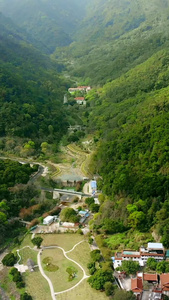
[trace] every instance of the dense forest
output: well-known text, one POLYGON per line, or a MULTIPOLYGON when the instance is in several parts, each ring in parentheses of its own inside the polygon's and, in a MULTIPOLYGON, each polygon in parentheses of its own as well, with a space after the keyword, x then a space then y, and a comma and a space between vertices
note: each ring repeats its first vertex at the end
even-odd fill
POLYGON ((13 148, 15 153, 22 155, 33 155, 41 145, 41 150, 45 148, 47 144, 53 144, 53 150, 57 151, 59 142, 67 130, 69 124, 75 124, 78 116, 80 125, 84 125, 85 132, 75 140, 70 137, 66 141, 78 141, 85 133, 93 135, 95 144, 95 151, 90 169, 101 176, 99 187, 104 192, 103 202, 94 221, 94 228, 101 232, 114 233, 132 228, 138 230, 147 231, 154 226, 163 239, 165 246, 169 246, 168 242, 168 194, 169 178, 168 171, 169 151, 168 136, 169 54, 168 49, 169 15, 169 0, 152 0, 151 4, 144 0, 139 1, 95 0, 88 2, 73 0, 72 5, 66 1, 52 1, 47 6, 47 1, 43 0, 22 2, 18 0, 0 1, 0 8, 7 17, 0 13, 0 36, 1 40, 0 49, 0 102, 1 106, 0 115, 0 133, 1 137, 0 146, 1 150, 13 148), (63 97, 70 84, 72 77, 75 81, 71 84, 89 84, 93 86, 92 91, 86 96, 87 104, 85 111, 73 104, 68 106, 62 106, 63 97), (22 139, 22 147, 16 143, 16 138, 22 139), (52 54, 50 58, 45 54, 52 54))
POLYGON ((159 234, 163 234, 163 239, 164 245, 168 247, 168 209, 169 175, 168 171, 169 163, 168 125, 169 115, 169 91, 168 87, 169 77, 169 54, 168 50, 161 50, 144 63, 136 67, 121 77, 107 84, 97 91, 92 91, 88 97, 90 105, 89 114, 85 121, 88 125, 89 130, 94 132, 97 150, 93 158, 91 168, 95 167, 93 171, 100 174, 103 180, 100 180, 100 187, 106 195, 108 195, 110 201, 103 203, 100 209, 101 214, 96 218, 95 223, 97 229, 102 228, 109 232, 116 232, 131 228, 146 231, 155 224, 159 234), (112 222, 107 220, 112 218, 112 222))
MULTIPOLYGON (((0 137, 18 137, 24 140, 24 145, 29 139, 34 142, 29 145, 32 150, 37 149, 42 142, 57 144, 67 129, 66 115, 62 106, 63 100, 63 96, 68 87, 67 81, 57 73, 61 66, 50 60, 50 58, 42 54, 26 41, 26 36, 15 27, 11 21, 0 14, 0 37, 1 41, 0 46, 0 106, 0 137)), ((1 140, 1 149, 4 149, 4 144, 1 140)), ((16 153, 21 151, 16 148, 16 153)))
POLYGON ((16 237, 22 233, 21 225, 14 217, 18 217, 21 207, 29 207, 33 198, 37 196, 38 193, 37 190, 30 185, 26 185, 30 177, 30 175, 37 171, 38 167, 39 166, 35 165, 31 168, 29 164, 21 164, 17 162, 8 160, 0 160, 0 229, 1 233, 0 238, 0 246, 7 240, 16 237))
POLYGON ((168 47, 169 9, 169 0, 162 1, 156 0, 151 1, 151 3, 144 0, 128 1, 121 1, 93 0, 87 7, 87 11, 86 16, 76 32, 74 36, 75 42, 71 44, 68 48, 56 49, 54 56, 60 60, 65 61, 68 70, 71 75, 81 78, 90 84, 99 86, 118 77, 135 66, 145 61, 152 55, 164 47, 168 47))

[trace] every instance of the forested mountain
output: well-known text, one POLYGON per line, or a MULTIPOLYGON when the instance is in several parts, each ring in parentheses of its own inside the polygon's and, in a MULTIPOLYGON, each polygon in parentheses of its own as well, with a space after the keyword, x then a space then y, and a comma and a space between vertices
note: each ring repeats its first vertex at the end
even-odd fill
MULTIPOLYGON (((72 43, 67 50, 67 57, 71 58, 71 64, 68 64, 68 70, 72 75, 86 79, 88 78, 87 82, 96 85, 104 83, 118 77, 140 63, 147 59, 162 48, 168 46, 169 28, 169 1, 152 0, 151 3, 145 0, 127 1, 124 0, 120 1, 114 0, 110 1, 106 0, 93 0, 88 7, 86 16, 76 32, 75 38, 76 42, 72 43)), ((65 50, 58 53, 58 49, 55 54, 58 58, 61 54, 66 58, 65 50)))
POLYGON ((0 19, 0 102, 0 136, 3 137, 7 136, 12 137, 17 136, 21 138, 34 139, 38 144, 43 141, 51 143, 58 142, 65 131, 67 126, 65 114, 62 107, 63 95, 67 87, 63 79, 60 78, 56 70, 59 67, 47 57, 36 50, 32 46, 26 42, 24 34, 17 30, 17 27, 11 26, 10 21, 0 14, 0 19))
MULTIPOLYGON (((90 131, 94 131, 97 144, 96 152, 92 162, 92 168, 95 164, 95 172, 97 172, 102 176, 103 180, 100 187, 111 201, 103 204, 100 211, 101 212, 95 222, 97 228, 106 228, 105 221, 106 218, 113 218, 116 224, 112 223, 112 230, 119 231, 122 225, 128 228, 134 228, 146 230, 155 224, 160 233, 164 235, 164 243, 168 248, 168 220, 169 166, 169 86, 169 54, 168 50, 161 50, 144 63, 137 66, 119 78, 107 84, 95 92, 93 90, 89 96, 90 106, 88 119, 85 120, 90 131)), ((110 231, 111 225, 108 225, 110 231)))
POLYGON ((72 34, 78 26, 85 14, 85 7, 88 1, 66 0, 35 0, 24 0, 26 1, 18 0, 0 0, 0 9, 5 15, 9 17, 18 25, 27 31, 30 35, 34 37, 34 45, 40 47, 46 53, 52 53, 55 49, 57 47, 69 45, 72 41, 72 34), (37 41, 41 44, 42 45, 38 45, 37 41))

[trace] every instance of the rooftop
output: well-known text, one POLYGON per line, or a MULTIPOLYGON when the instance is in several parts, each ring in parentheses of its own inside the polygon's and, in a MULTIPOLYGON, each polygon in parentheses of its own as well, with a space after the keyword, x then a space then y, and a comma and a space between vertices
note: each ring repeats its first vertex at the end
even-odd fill
POLYGON ((146 281, 158 281, 158 279, 157 274, 152 274, 144 273, 143 276, 143 280, 146 281))
POLYGON ((83 101, 86 99, 83 97, 77 97, 75 98, 74 99, 74 100, 79 101, 77 100, 83 101))
POLYGON ((148 245, 147 249, 152 249, 159 250, 163 250, 164 248, 162 243, 148 243, 148 245))
POLYGON ((142 278, 138 277, 134 279, 132 277, 131 282, 131 290, 135 292, 142 292, 143 288, 142 278))
POLYGON ((53 216, 47 216, 47 217, 43 219, 47 222, 53 219, 53 216))
POLYGON ((123 253, 123 255, 129 255, 138 256, 139 255, 140 257, 140 252, 129 250, 124 250, 123 253))
POLYGON ((165 290, 169 291, 169 273, 164 273, 160 275, 161 287, 164 291, 165 290))
POLYGON ((97 188, 97 182, 93 180, 92 182, 91 180, 91 188, 97 188))

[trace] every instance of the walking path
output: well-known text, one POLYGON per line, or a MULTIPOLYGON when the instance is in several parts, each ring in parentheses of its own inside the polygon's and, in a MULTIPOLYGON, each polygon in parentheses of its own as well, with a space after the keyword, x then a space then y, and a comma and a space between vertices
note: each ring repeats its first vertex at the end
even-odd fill
POLYGON ((77 265, 78 265, 81 270, 82 270, 83 274, 83 276, 81 280, 74 286, 66 290, 64 290, 60 292, 54 292, 54 290, 53 285, 51 281, 46 275, 43 270, 42 266, 41 265, 40 255, 41 251, 39 251, 38 256, 38 261, 39 269, 43 277, 48 281, 51 293, 51 296, 53 300, 56 300, 56 298, 55 296, 63 293, 68 292, 75 288, 76 287, 85 279, 91 277, 87 275, 84 269, 79 263, 72 259, 67 256, 67 253, 69 253, 74 250, 76 246, 77 246, 81 243, 85 241, 83 240, 74 245, 74 246, 71 250, 67 251, 65 251, 62 247, 56 246, 52 246, 44 247, 44 249, 52 249, 56 248, 62 250, 63 254, 64 254, 65 258, 71 261, 77 265))

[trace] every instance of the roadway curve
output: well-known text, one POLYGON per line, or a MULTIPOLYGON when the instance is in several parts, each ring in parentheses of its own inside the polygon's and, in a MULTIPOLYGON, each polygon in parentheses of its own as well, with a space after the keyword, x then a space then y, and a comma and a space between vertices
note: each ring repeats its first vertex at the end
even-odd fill
POLYGON ((30 176, 29 182, 34 182, 35 180, 46 172, 46 167, 42 164, 38 162, 36 162, 29 160, 25 160, 21 158, 16 158, 15 156, 15 158, 3 156, 0 156, 0 159, 5 160, 9 159, 8 160, 16 161, 22 164, 26 164, 39 165, 39 168, 37 172, 31 177, 30 176))

